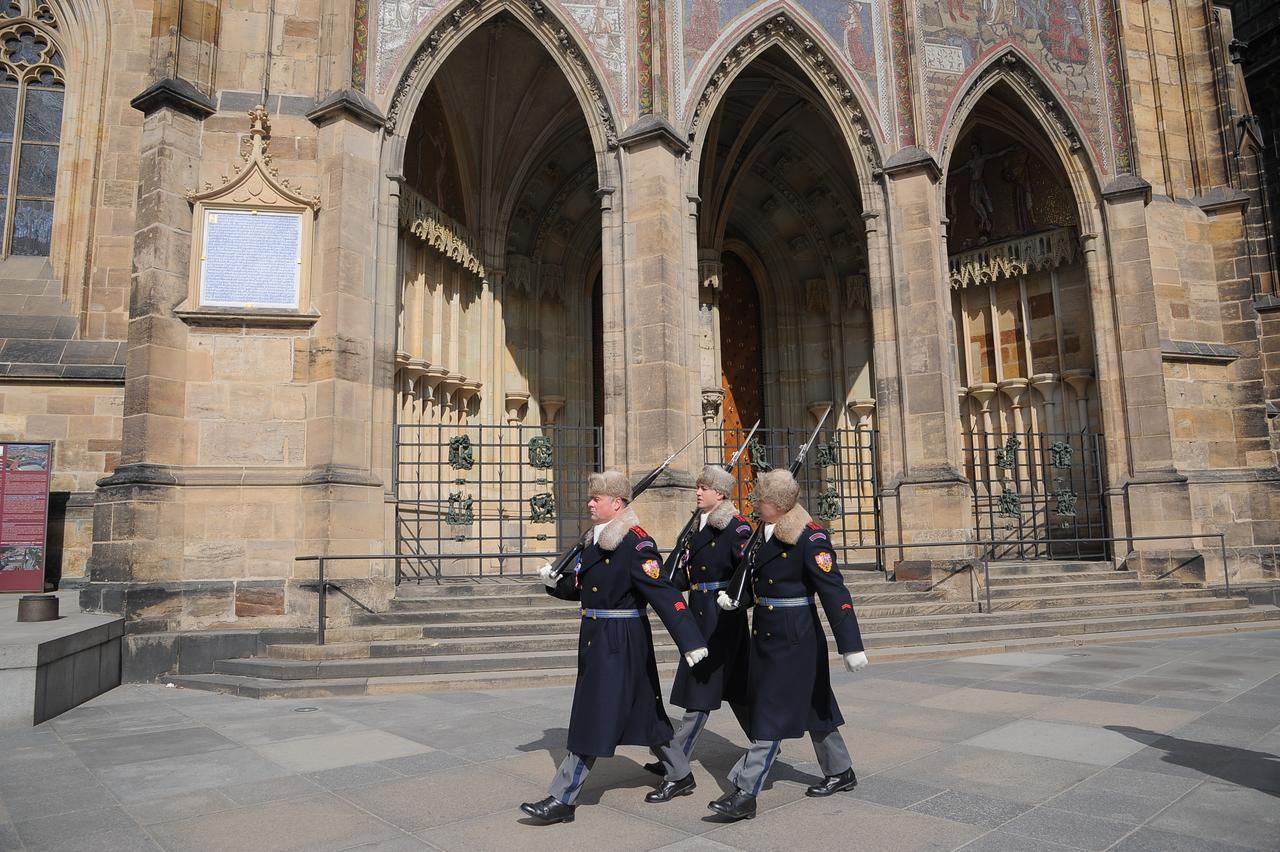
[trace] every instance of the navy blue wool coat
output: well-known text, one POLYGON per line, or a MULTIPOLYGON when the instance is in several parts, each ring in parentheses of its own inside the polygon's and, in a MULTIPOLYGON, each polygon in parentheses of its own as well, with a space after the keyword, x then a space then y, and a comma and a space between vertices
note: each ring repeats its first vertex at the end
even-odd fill
POLYGON ((748 640, 747 616, 745 610, 725 612, 716 604, 717 591, 691 588, 697 585, 731 580, 752 530, 750 524, 726 502, 712 512, 705 526, 692 534, 685 547, 670 554, 666 571, 678 588, 689 592, 689 607, 702 633, 707 639, 708 657, 692 669, 681 659, 675 676, 670 703, 688 710, 712 711, 718 709, 723 701, 742 703, 746 701, 748 640))
POLYGON ((639 525, 631 526, 612 551, 593 543, 586 547, 574 572, 567 572, 548 593, 565 600, 579 601, 584 609, 640 609, 642 617, 623 619, 582 619, 579 638, 578 671, 568 733, 567 749, 581 755, 612 756, 619 745, 657 746, 671 741, 674 732, 663 704, 647 608, 652 605, 683 654, 706 645, 683 597, 661 571, 662 559, 652 538, 639 525))
POLYGON ((831 689, 828 644, 814 601, 799 607, 772 607, 759 603, 760 598, 796 598, 817 596, 829 620, 838 650, 842 655, 865 650, 852 602, 836 562, 829 534, 798 506, 780 520, 771 539, 750 553, 754 604, 748 670, 748 692, 750 712, 750 737, 764 741, 799 737, 809 732, 824 733, 837 729, 844 721, 831 689))

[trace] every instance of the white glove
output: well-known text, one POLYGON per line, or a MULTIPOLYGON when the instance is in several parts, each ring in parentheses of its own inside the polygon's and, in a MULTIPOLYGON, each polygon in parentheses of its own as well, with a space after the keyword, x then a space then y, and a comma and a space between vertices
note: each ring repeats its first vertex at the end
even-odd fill
POLYGON ((539 576, 547 587, 554 588, 558 583, 558 577, 553 577, 554 566, 549 563, 545 563, 538 571, 539 576))
POLYGON ((846 669, 850 672, 856 672, 860 671, 868 666, 869 662, 865 652, 856 652, 847 654, 843 657, 846 669))
POLYGON ((702 647, 689 652, 684 655, 685 660, 691 668, 695 666, 707 657, 709 653, 707 647, 702 647))
POLYGON ((727 611, 731 611, 738 608, 738 604, 730 598, 726 592, 722 590, 718 593, 716 601, 717 605, 723 610, 727 611))

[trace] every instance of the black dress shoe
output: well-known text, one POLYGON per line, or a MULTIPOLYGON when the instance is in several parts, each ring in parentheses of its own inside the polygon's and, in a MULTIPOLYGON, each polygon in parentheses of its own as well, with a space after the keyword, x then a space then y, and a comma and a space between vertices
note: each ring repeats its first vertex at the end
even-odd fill
POLYGON ((643 768, 650 773, 660 776, 665 776, 666 770, 663 763, 657 761, 644 764, 643 768))
POLYGON ((709 803, 708 807, 715 812, 732 820, 753 819, 756 814, 756 797, 736 788, 734 790, 709 803))
POLYGON ((645 796, 645 801, 649 803, 659 803, 666 802, 678 796, 690 794, 697 787, 692 772, 683 778, 676 781, 664 780, 659 787, 645 796))
POLYGON ((545 824, 568 823, 574 820, 576 806, 565 804, 553 797, 548 797, 536 803, 523 803, 520 808, 524 813, 545 824))
POLYGON ((806 795, 810 797, 826 797, 838 792, 850 790, 856 787, 858 782, 854 770, 851 768, 840 774, 826 777, 821 783, 813 785, 807 788, 806 795))

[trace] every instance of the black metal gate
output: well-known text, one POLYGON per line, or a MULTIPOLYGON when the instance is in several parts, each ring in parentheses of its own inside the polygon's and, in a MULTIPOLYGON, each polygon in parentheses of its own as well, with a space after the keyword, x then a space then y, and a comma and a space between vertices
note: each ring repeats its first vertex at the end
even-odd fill
MULTIPOLYGON (((828 528, 842 566, 874 568, 879 564, 877 547, 880 543, 880 508, 877 475, 878 433, 870 428, 822 430, 797 476, 801 489, 801 501, 816 520, 828 528)), ((809 437, 812 429, 761 429, 756 433, 734 471, 739 486, 734 496, 740 509, 754 522, 759 520, 751 500, 756 476, 772 468, 787 468, 798 450, 809 437)), ((707 432, 703 461, 708 464, 727 464, 745 439, 748 429, 715 429, 707 432)))
POLYGON ((398 425, 396 447, 397 551, 412 558, 401 559, 396 581, 451 576, 523 575, 574 544, 586 521, 586 475, 602 467, 601 430, 590 427, 554 427, 487 425, 398 425))
POLYGON ((1106 558, 1108 527, 1102 486, 1104 465, 1102 435, 1094 433, 996 433, 974 432, 965 434, 965 462, 972 487, 976 531, 980 542, 998 542, 991 555, 996 559, 1064 558, 1106 558))

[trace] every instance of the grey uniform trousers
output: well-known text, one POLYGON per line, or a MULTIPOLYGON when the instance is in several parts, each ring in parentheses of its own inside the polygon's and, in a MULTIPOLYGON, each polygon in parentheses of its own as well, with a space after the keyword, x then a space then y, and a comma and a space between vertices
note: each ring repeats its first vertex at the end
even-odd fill
MULTIPOLYGON (((681 750, 686 758, 691 758, 698 739, 702 734, 710 714, 707 710, 686 710, 677 726, 673 741, 681 750)), ((741 705, 731 703, 730 708, 746 732, 746 708, 741 705)))
MULTIPOLYGON (((596 756, 584 755, 568 752, 560 764, 548 790, 548 794, 565 804, 571 805, 575 804, 582 787, 596 760, 596 756)), ((686 755, 674 740, 663 745, 651 747, 651 751, 665 767, 665 780, 674 781, 682 779, 689 775, 691 770, 686 755)))
MULTIPOLYGON (((753 740, 750 746, 730 772, 729 779, 740 790, 753 796, 758 795, 778 754, 780 747, 780 740, 753 740)), ((851 761, 847 747, 838 730, 825 733, 810 732, 810 736, 818 762, 824 776, 838 775, 851 768, 851 761)))

